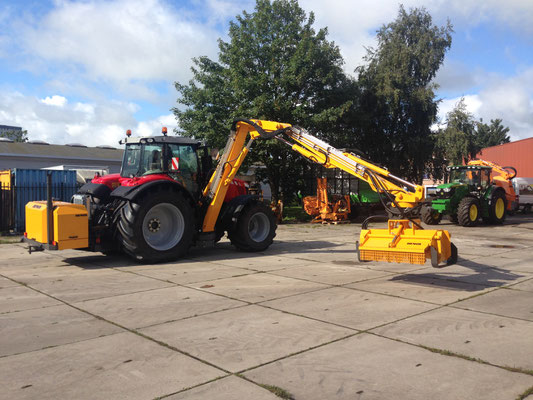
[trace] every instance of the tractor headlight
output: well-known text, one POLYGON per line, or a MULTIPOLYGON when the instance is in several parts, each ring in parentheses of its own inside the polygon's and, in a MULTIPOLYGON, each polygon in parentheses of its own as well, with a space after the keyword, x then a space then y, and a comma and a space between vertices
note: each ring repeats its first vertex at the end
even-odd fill
POLYGON ((448 187, 443 189, 444 193, 448 193, 451 192, 452 188, 448 187))

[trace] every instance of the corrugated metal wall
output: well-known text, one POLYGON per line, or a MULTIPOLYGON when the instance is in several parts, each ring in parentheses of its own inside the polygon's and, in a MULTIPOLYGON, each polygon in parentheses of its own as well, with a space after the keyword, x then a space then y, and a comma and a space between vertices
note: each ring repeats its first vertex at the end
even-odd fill
POLYGON ((53 170, 21 169, 15 168, 13 171, 13 180, 15 212, 15 231, 20 232, 25 232, 25 206, 28 202, 38 200, 46 200, 47 190, 47 174, 51 172, 52 178, 52 196, 54 200, 58 200, 70 202, 72 195, 77 192, 76 172, 71 170, 53 170))
POLYGON ((486 148, 477 154, 477 158, 493 162, 498 164, 501 166, 511 166, 517 168, 517 176, 533 178, 533 137, 531 138, 525 139, 497 146, 486 148))

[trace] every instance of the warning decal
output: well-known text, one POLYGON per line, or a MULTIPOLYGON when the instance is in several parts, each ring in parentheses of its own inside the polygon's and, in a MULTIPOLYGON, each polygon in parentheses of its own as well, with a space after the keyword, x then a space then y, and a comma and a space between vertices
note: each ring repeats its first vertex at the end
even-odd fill
POLYGON ((179 157, 173 157, 172 160, 172 165, 171 169, 174 170, 179 170, 179 157))

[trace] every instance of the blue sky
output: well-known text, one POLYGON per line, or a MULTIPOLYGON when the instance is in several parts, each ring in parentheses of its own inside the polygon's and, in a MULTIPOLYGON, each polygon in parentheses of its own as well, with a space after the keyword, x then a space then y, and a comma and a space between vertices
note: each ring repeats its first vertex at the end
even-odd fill
MULTIPOLYGON (((168 0, 94 0, 74 1, 0 0, 0 98, 0 124, 21 126, 29 132, 30 139, 46 140, 51 143, 117 144, 127 128, 138 134, 155 134, 165 125, 172 129, 177 124, 170 110, 176 103, 175 81, 186 82, 190 79, 191 58, 202 55, 217 59, 217 39, 226 36, 229 21, 243 10, 253 12, 255 1, 213 0, 172 1, 168 0)), ((406 8, 425 6, 437 25, 443 25, 448 17, 454 26, 452 47, 436 79, 440 87, 438 94, 442 100, 439 113, 443 119, 463 95, 469 110, 478 118, 489 119, 502 118, 514 140, 533 136, 533 0, 432 0, 407 0, 402 2, 406 8)), ((380 26, 393 20, 397 14, 399 2, 391 0, 300 0, 300 4, 306 11, 315 13, 317 28, 328 26, 330 39, 338 44, 346 62, 345 69, 350 74, 361 63, 366 47, 375 45, 375 32, 380 26)))

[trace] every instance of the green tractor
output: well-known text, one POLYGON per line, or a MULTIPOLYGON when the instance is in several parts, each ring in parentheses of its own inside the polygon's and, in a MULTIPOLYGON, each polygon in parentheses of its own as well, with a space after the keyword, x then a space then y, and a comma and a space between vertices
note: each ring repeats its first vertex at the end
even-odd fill
POLYGON ((506 195, 504 189, 491 183, 492 167, 473 165, 466 166, 453 166, 447 167, 447 183, 439 185, 429 197, 432 205, 424 205, 421 211, 421 220, 428 225, 437 225, 441 220, 443 215, 447 215, 451 221, 462 226, 472 227, 478 224, 480 217, 486 222, 500 224, 505 220, 507 205, 506 195))

